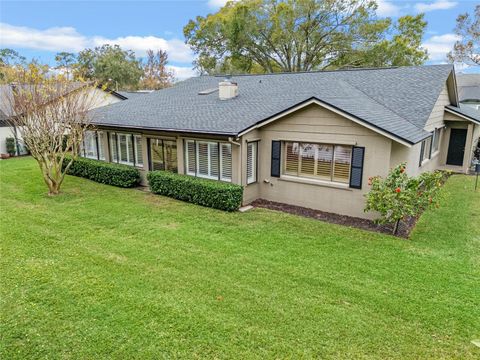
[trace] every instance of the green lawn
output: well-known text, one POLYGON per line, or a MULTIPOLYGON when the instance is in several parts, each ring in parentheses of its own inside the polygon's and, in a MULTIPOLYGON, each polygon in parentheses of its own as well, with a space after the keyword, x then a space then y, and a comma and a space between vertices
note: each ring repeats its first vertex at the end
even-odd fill
POLYGON ((474 177, 454 176, 446 184, 441 208, 424 213, 409 241, 262 209, 244 213, 225 213, 134 190, 116 188, 73 177, 67 178, 61 196, 48 198, 35 163, 29 158, 0 161, 1 235, 0 246, 0 359, 55 358, 89 359, 104 358, 128 359, 133 358, 398 358, 480 358, 480 350, 470 342, 480 337, 480 192, 473 193, 474 177))

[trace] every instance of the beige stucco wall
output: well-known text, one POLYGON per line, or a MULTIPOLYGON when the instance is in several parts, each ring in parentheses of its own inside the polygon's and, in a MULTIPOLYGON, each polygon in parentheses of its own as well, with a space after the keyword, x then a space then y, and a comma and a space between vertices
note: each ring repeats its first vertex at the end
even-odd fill
MULTIPOLYGON (((258 183, 246 186, 244 199, 246 203, 258 198, 347 215, 359 217, 371 217, 363 212, 365 200, 364 195, 368 190, 368 177, 375 175, 386 176, 390 163, 391 140, 370 130, 318 105, 311 105, 246 135, 242 139, 242 144, 244 159, 246 158, 246 142, 259 139, 259 164, 258 183), (271 144, 273 140, 355 145, 365 147, 365 157, 362 190, 352 189, 346 184, 323 184, 313 181, 309 183, 304 182, 300 179, 294 180, 283 177, 277 178, 270 176, 271 166, 271 144)), ((246 168, 245 159, 241 167, 246 168)), ((241 181, 245 185, 245 178, 241 181)))

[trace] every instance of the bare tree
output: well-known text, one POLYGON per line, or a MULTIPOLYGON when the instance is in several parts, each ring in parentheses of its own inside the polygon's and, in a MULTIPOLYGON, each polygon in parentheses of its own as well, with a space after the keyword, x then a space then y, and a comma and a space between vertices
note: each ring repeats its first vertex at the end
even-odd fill
POLYGON ((167 70, 168 59, 168 55, 166 51, 162 50, 158 50, 156 53, 152 50, 147 50, 147 60, 144 66, 144 73, 143 78, 141 83, 143 88, 153 90, 157 90, 171 86, 174 80, 174 72, 167 70))
POLYGON ((15 82, 11 84, 11 90, 6 98, 1 101, 8 101, 12 110, 9 120, 11 126, 15 128, 32 155, 39 165, 44 181, 48 187, 48 195, 57 195, 64 180, 66 172, 78 155, 82 143, 85 130, 91 127, 88 110, 94 107, 98 100, 95 84, 84 82, 71 82, 63 76, 46 76, 47 69, 31 64, 27 68, 19 69, 15 74, 15 82))
POLYGON ((454 32, 460 39, 455 43, 452 51, 448 53, 447 58, 452 62, 459 62, 474 65, 480 65, 480 5, 477 5, 473 15, 468 13, 460 14, 456 20, 457 23, 454 32))

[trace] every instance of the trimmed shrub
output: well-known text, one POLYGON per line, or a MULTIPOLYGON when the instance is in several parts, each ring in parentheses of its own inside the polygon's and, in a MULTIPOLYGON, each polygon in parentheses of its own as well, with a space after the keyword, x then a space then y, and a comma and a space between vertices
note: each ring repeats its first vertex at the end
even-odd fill
POLYGON ((243 186, 212 180, 198 178, 186 175, 182 175, 164 171, 154 171, 147 174, 150 188, 153 193, 204 206, 227 211, 236 211, 241 206, 243 195, 243 186))
POLYGON ((11 137, 7 137, 6 140, 6 149, 7 153, 11 156, 15 156, 16 152, 16 147, 15 138, 11 137))
MULTIPOLYGON (((78 157, 72 164, 66 174, 86 178, 100 183, 127 188, 137 186, 140 182, 140 174, 138 169, 130 166, 89 159, 78 157)), ((63 170, 66 167, 70 159, 66 158, 63 164, 63 170)))

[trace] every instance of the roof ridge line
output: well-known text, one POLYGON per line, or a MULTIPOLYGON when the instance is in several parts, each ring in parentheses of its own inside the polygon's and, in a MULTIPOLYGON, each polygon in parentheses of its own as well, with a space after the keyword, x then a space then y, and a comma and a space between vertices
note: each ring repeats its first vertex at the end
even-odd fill
POLYGON ((267 76, 280 75, 290 75, 301 74, 324 73, 346 72, 363 71, 390 70, 394 69, 409 68, 429 67, 444 66, 451 66, 451 64, 433 64, 431 65, 424 65, 402 66, 396 66, 374 67, 368 67, 348 68, 340 69, 324 70, 302 71, 291 71, 289 72, 285 71, 281 72, 261 73, 254 74, 250 73, 228 73, 208 75, 200 75, 196 77, 210 77, 243 76, 247 77, 262 76, 269 75, 267 76))

